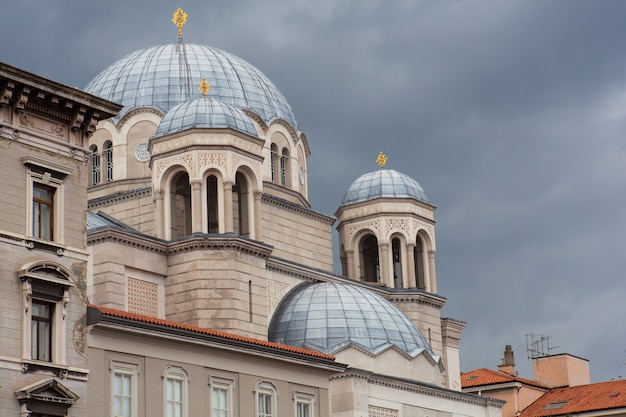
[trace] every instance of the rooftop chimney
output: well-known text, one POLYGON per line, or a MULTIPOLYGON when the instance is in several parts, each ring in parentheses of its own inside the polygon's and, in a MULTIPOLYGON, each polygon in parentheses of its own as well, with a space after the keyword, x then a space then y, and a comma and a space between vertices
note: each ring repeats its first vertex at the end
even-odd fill
POLYGON ((506 345, 504 352, 504 357, 502 361, 502 364, 498 365, 499 371, 515 376, 515 372, 514 353, 511 345, 506 345))
POLYGON ((533 368, 533 379, 537 382, 550 388, 582 385, 590 383, 590 377, 589 364, 588 360, 567 354, 559 354, 533 358, 532 362, 533 368))

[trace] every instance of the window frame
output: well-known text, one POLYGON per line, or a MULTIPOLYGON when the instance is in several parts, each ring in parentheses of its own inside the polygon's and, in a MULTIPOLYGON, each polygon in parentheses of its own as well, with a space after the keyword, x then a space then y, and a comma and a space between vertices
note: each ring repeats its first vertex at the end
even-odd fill
POLYGON ((315 417, 315 406, 316 398, 315 394, 307 393, 299 391, 294 391, 293 397, 294 405, 294 417, 315 417), (299 415, 299 405, 306 405, 308 408, 308 415, 304 416, 299 415))
MULTIPOLYGON (((130 404, 129 409, 130 413, 128 417, 136 417, 138 404, 137 397, 138 393, 137 386, 137 378, 139 369, 138 365, 118 362, 112 362, 111 383, 111 410, 110 415, 113 417, 126 417, 124 414, 116 414, 116 400, 117 396, 115 380, 118 375, 129 377, 130 391, 128 396, 130 399, 130 404)), ((120 395, 124 398, 124 392, 120 395)))
POLYGON ((234 389, 234 381, 229 379, 222 378, 216 377, 210 377, 209 385, 211 394, 210 397, 210 417, 232 417, 234 414, 234 405, 233 401, 234 389), (221 415, 217 416, 215 413, 216 408, 215 407, 214 393, 216 389, 222 390, 226 391, 225 410, 225 415, 221 415))
POLYGON ((66 326, 67 307, 70 301, 70 288, 74 286, 71 274, 65 267, 57 263, 44 261, 30 264, 17 272, 22 285, 23 316, 22 321, 22 359, 24 371, 28 372, 32 368, 56 368, 60 374, 67 372, 66 349, 67 331, 66 326), (49 360, 43 360, 33 356, 32 328, 33 324, 33 303, 46 304, 50 306, 50 343, 49 360))
POLYGON ((255 391, 255 417, 277 417, 277 398, 278 392, 275 386, 267 381, 261 381, 256 384, 255 391), (261 396, 270 396, 270 411, 268 414, 267 412, 261 413, 260 401, 261 396))
POLYGON ((26 236, 31 239, 43 242, 64 243, 64 238, 63 216, 64 210, 64 194, 65 176, 71 174, 72 170, 60 164, 44 160, 32 156, 22 157, 23 164, 27 167, 26 184, 26 236), (52 234, 49 239, 45 239, 35 236, 34 213, 34 206, 35 198, 34 191, 35 187, 39 187, 47 189, 53 192, 50 225, 52 234))
POLYGON ((176 414, 170 416, 168 406, 172 401, 174 404, 179 403, 181 412, 179 417, 188 417, 188 388, 189 378, 188 373, 184 368, 173 366, 168 366, 165 370, 163 374, 163 417, 177 417, 176 414), (175 381, 180 382, 180 399, 176 399, 170 400, 168 386, 170 381, 175 381))

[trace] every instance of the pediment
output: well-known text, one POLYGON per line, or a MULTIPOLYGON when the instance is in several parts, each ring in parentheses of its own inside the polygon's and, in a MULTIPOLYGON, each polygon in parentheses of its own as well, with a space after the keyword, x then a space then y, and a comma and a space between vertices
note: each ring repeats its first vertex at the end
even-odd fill
POLYGON ((34 383, 24 387, 16 392, 16 396, 20 403, 29 403, 40 402, 66 406, 63 408, 68 408, 75 403, 80 397, 64 385, 55 378, 49 378, 34 383))

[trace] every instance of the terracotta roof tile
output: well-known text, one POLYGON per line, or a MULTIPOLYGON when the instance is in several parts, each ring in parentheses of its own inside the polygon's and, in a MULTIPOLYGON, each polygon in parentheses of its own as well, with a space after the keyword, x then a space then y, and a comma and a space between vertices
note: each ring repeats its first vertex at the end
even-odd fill
POLYGON ((541 388, 548 388, 533 381, 508 374, 500 371, 496 371, 484 368, 480 368, 465 373, 461 373, 461 384, 463 389, 488 385, 491 385, 503 383, 516 382, 541 388))
POLYGON ((522 411, 520 417, 529 417, 552 416, 573 414, 626 407, 626 380, 619 380, 555 389, 551 390, 522 411))
POLYGON ((194 332, 223 338, 225 339, 234 340, 251 344, 304 355, 329 360, 335 360, 334 356, 313 350, 251 338, 224 332, 195 326, 168 320, 147 316, 137 314, 111 308, 93 305, 88 306, 98 309, 103 315, 131 320, 194 332))

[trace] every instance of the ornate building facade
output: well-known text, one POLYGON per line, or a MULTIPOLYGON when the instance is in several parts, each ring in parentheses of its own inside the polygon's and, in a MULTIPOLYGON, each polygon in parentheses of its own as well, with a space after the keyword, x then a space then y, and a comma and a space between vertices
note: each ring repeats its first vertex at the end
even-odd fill
MULTIPOLYGON (((64 291, 80 291, 72 321, 87 329, 84 340, 67 333, 67 351, 80 359, 81 391, 64 384, 66 373, 42 379, 79 393, 61 415, 120 416, 188 416, 200 414, 228 417, 243 415, 315 417, 336 416, 499 416, 502 402, 460 392, 459 342, 465 322, 440 317, 445 298, 438 294, 435 267, 435 209, 418 183, 407 175, 384 168, 384 155, 379 156, 381 168, 353 181, 333 218, 313 210, 308 194, 309 141, 285 97, 267 77, 246 61, 220 49, 183 42, 181 28, 187 16, 180 10, 173 16, 180 29, 177 43, 137 50, 109 66, 86 85, 84 97, 97 97, 98 108, 85 108, 86 121, 67 131, 86 132, 79 144, 80 162, 74 162, 78 194, 58 206, 75 236, 83 275, 64 273, 53 281, 64 291), (337 220, 342 275, 333 273, 332 227, 337 220), (84 356, 77 340, 86 344, 84 356)), ((25 261, 21 265, 3 265, 7 281, 13 277, 13 292, 21 293, 29 267, 25 261)), ((62 162, 49 168, 54 181, 73 178, 62 162)), ((28 317, 21 333, 15 329, 15 339, 24 344, 33 319, 28 317)), ((26 171, 33 164, 17 154, 10 157, 26 171)), ((22 228, 22 239, 33 238, 34 229, 22 228)), ((16 113, 13 105, 4 114, 16 113)))

